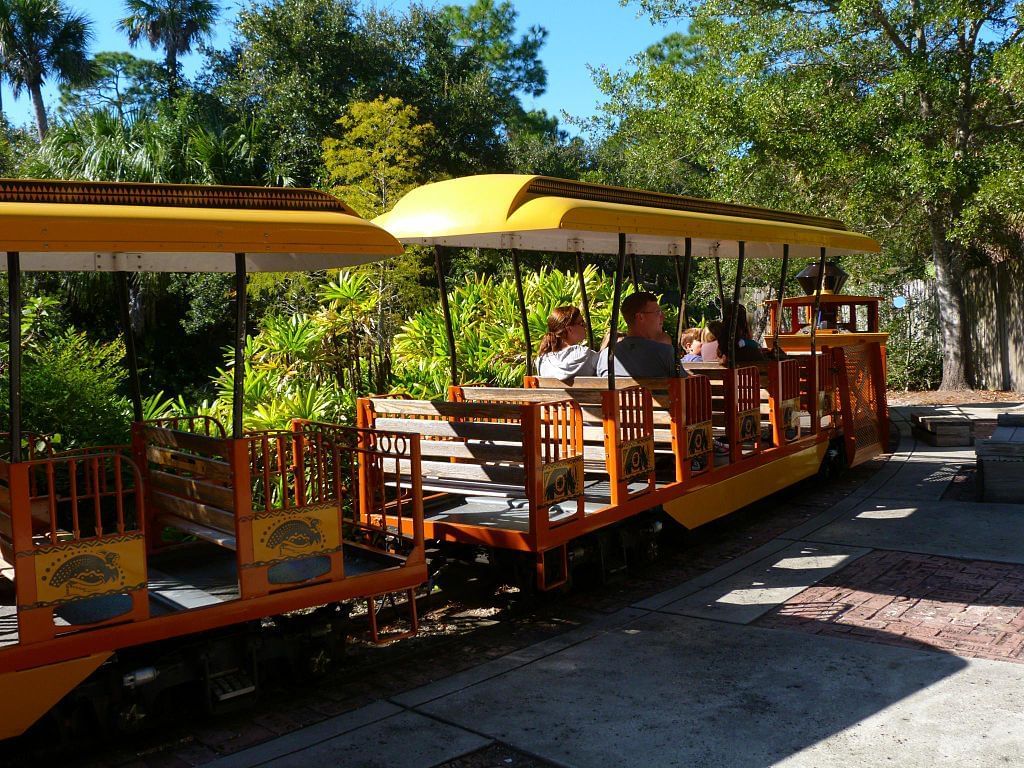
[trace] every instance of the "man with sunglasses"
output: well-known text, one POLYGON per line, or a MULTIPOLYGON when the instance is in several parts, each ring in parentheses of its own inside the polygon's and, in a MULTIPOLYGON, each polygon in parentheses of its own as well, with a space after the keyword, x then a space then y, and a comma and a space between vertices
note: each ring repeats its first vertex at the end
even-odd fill
MULTIPOLYGON (((664 314, 655 295, 648 292, 635 292, 622 301, 621 314, 627 325, 627 335, 616 342, 614 358, 615 374, 635 378, 656 378, 677 377, 682 375, 675 357, 675 352, 670 338, 664 329, 664 314)), ((597 364, 597 376, 606 376, 608 371, 608 348, 600 352, 597 364)))

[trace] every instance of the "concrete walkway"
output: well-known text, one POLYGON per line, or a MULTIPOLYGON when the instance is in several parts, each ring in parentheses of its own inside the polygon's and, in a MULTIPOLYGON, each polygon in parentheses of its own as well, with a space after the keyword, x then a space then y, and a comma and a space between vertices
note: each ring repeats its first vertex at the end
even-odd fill
POLYGON ((958 468, 973 463, 973 450, 934 449, 912 441, 904 410, 893 416, 904 436, 898 453, 854 493, 816 518, 725 566, 573 631, 417 689, 218 760, 217 768, 261 766, 434 766, 498 742, 552 765, 608 766, 996 766, 1024 764, 1024 650, 1024 505, 994 505, 941 499, 958 468))

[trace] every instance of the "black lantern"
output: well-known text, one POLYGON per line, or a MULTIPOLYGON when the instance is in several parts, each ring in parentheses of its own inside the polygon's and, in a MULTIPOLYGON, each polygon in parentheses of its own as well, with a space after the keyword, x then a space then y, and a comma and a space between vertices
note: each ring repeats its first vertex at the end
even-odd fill
MULTIPOLYGON (((822 294, 839 294, 849 276, 844 270, 835 263, 830 261, 824 265, 824 276, 822 284, 822 294)), ((813 295, 817 289, 818 275, 818 263, 813 263, 795 276, 807 295, 813 295)))

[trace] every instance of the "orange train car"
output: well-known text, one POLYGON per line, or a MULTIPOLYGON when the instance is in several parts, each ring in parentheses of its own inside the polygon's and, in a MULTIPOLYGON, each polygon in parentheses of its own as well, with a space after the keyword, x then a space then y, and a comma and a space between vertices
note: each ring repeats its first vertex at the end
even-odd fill
MULTIPOLYGON (((446 403, 375 397, 360 401, 359 426, 422 434, 423 487, 436 492, 425 514, 425 535, 442 545, 488 548, 498 560, 511 555, 543 591, 565 585, 573 566, 595 562, 605 574, 624 567, 628 559, 652 551, 663 518, 693 529, 818 472, 836 456, 855 464, 881 452, 888 441, 882 350, 877 343, 834 349, 816 343, 812 332, 807 349, 787 359, 769 359, 754 365, 687 364, 680 378, 644 379, 581 377, 566 382, 527 375, 523 389, 453 385, 446 403)), ((638 257, 676 260, 678 275, 686 276, 694 258, 738 259, 734 301, 738 300, 745 258, 782 257, 784 273, 790 255, 803 258, 879 251, 878 243, 831 219, 540 176, 486 175, 443 181, 415 189, 375 221, 407 245, 433 246, 442 296, 444 248, 479 247, 508 250, 517 282, 528 375, 533 357, 517 254, 524 250, 575 254, 580 275, 580 303, 587 308, 582 254, 617 254, 614 307, 618 306, 626 266, 638 257)), ((458 377, 454 330, 445 312, 453 381, 458 377)), ((681 316, 685 317, 686 277, 680 277, 681 316)))
POLYGON ((295 420, 288 429, 250 432, 241 423, 246 276, 249 271, 289 271, 345 267, 395 255, 401 248, 392 237, 326 194, 305 190, 0 180, 0 230, 7 254, 10 361, 10 427, 0 461, 0 725, 0 739, 18 735, 56 706, 62 723, 96 723, 115 713, 129 725, 175 688, 200 686, 212 710, 255 692, 266 666, 319 665, 342 639, 345 601, 367 600, 371 630, 376 635, 375 596, 406 593, 412 630, 417 625, 412 590, 426 580, 417 435, 295 420), (209 416, 144 421, 130 334, 125 335, 133 377, 135 417, 130 444, 57 453, 43 437, 20 432, 20 279, 23 271, 113 271, 120 290, 127 290, 122 276, 129 271, 234 271, 237 297, 235 408, 230 430, 209 416), (389 462, 401 461, 408 490, 388 494, 389 462), (400 538, 383 522, 388 514, 410 535, 400 538))

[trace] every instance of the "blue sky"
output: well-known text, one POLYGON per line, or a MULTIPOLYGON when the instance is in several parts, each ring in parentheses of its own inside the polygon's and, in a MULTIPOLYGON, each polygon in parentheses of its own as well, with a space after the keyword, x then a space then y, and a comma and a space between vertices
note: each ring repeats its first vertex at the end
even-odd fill
MULTIPOLYGON (((526 108, 540 108, 558 116, 563 112, 580 117, 587 117, 595 113, 601 97, 591 79, 588 66, 606 65, 614 71, 625 66, 629 58, 663 37, 676 27, 654 26, 645 18, 638 18, 636 5, 622 7, 617 0, 513 0, 519 14, 518 23, 523 30, 536 23, 547 29, 549 34, 541 55, 548 73, 548 91, 540 97, 525 99, 526 108)), ((129 50, 126 37, 117 30, 117 21, 124 13, 122 3, 117 0, 64 0, 69 6, 88 15, 94 23, 93 51, 129 50)), ((14 102, 9 86, 4 83, 3 106, 9 120, 16 125, 33 122, 32 109, 26 93, 14 102)), ((218 48, 228 45, 233 20, 238 8, 247 5, 244 0, 221 0, 222 16, 213 42, 218 48)), ((409 5, 405 0, 377 0, 375 6, 400 12, 409 5)), ((200 56, 192 55, 182 60, 187 75, 191 75, 202 62, 200 56)), ((162 55, 143 45, 133 51, 137 55, 158 59, 162 55)), ((57 104, 56 88, 47 88, 47 105, 57 104)), ((468 4, 469 0, 454 0, 460 4, 468 4)))

